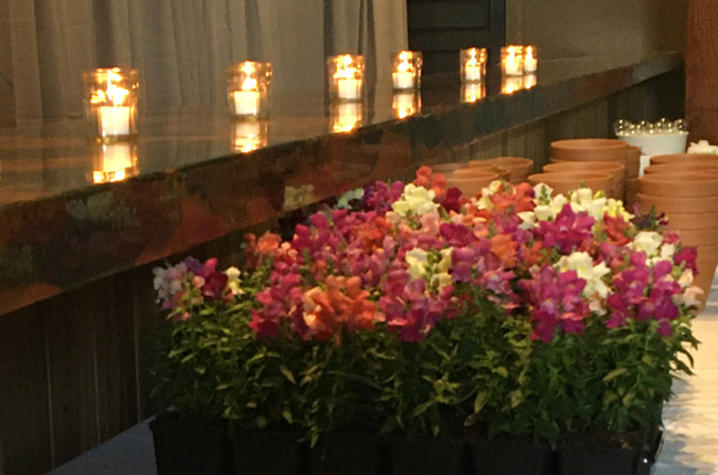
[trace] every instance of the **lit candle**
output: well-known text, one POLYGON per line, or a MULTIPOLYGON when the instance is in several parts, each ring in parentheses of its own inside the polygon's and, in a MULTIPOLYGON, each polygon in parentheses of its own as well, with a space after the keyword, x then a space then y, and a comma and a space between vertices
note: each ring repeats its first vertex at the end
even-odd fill
POLYGON ((340 99, 353 100, 359 99, 361 94, 361 81, 357 79, 351 78, 340 78, 337 80, 338 96, 340 99))
POLYGON ((535 73, 537 70, 538 59, 535 53, 535 48, 532 46, 526 46, 525 48, 523 69, 524 73, 535 73))
POLYGON ((415 86, 417 71, 413 62, 415 54, 420 56, 420 53, 416 53, 409 51, 402 51, 397 54, 394 71, 392 75, 393 81, 393 86, 395 90, 413 89, 415 86))
POLYGON ((349 101, 360 101, 362 96, 363 66, 363 57, 344 54, 328 58, 329 71, 330 75, 330 85, 332 89, 333 99, 349 101))
POLYGON ((462 59, 465 58, 463 65, 463 80, 466 82, 474 82, 481 81, 484 75, 485 59, 485 50, 477 48, 469 48, 462 51, 462 59))
POLYGON ((125 136, 130 134, 130 115, 131 111, 130 107, 124 106, 101 106, 98 110, 100 124, 101 136, 125 136))
POLYGON ((523 75, 523 63, 522 46, 508 46, 503 48, 502 49, 502 71, 505 75, 512 76, 523 75))

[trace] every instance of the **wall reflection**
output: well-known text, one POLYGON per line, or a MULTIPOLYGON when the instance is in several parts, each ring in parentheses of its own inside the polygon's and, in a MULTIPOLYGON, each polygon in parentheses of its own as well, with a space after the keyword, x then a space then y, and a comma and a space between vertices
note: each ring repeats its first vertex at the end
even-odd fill
POLYGON ((501 81, 501 94, 512 94, 522 89, 523 87, 523 76, 511 76, 503 75, 501 81))
POLYGON ((406 91, 395 91, 392 97, 392 109, 394 117, 398 119, 403 119, 411 116, 421 114, 421 96, 418 90, 408 90, 406 91))
POLYGON ((478 101, 486 97, 486 86, 485 81, 477 82, 463 83, 461 89, 460 101, 463 103, 473 103, 478 101))
POLYGON ((93 166, 91 174, 91 181, 96 184, 122 181, 139 173, 137 146, 135 143, 121 143, 103 144, 96 146, 93 152, 93 166))

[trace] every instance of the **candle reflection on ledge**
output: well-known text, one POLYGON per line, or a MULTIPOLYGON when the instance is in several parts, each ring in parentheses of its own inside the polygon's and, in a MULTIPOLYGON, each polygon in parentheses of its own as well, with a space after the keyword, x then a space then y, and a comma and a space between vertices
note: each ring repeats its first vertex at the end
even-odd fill
POLYGON ((330 131, 336 133, 344 133, 349 132, 362 125, 364 120, 363 115, 363 104, 360 102, 342 102, 330 104, 330 131))
POLYGON ((254 120, 250 119, 244 120, 239 120, 233 121, 231 132, 231 140, 230 147, 233 152, 240 153, 247 153, 257 149, 268 145, 269 137, 269 125, 268 121, 262 120, 254 120))
POLYGON ((392 97, 392 109, 394 117, 398 119, 403 119, 411 116, 420 114, 421 110, 421 97, 419 91, 405 91, 401 92, 395 92, 392 97))
POLYGON ((524 89, 530 89, 536 86, 538 81, 537 75, 535 74, 528 74, 524 76, 523 81, 523 85, 524 89))
POLYGON ((463 103, 473 103, 478 101, 486 97, 486 86, 484 81, 479 82, 467 83, 462 84, 460 101, 463 103))
POLYGON ((523 88, 523 76, 502 76, 501 89, 501 94, 512 94, 519 90, 523 88))
POLYGON ((135 143, 114 143, 110 144, 102 144, 96 149, 93 155, 93 168, 91 176, 91 181, 96 184, 122 181, 139 173, 139 168, 137 164, 137 147, 135 143))

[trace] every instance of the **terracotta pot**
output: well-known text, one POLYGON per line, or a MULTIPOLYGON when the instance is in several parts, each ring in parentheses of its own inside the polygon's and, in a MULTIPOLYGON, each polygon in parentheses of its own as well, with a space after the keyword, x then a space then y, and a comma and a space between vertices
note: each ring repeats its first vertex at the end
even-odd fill
POLYGON ((456 187, 466 196, 474 196, 478 195, 483 187, 487 187, 494 180, 498 179, 498 174, 491 172, 487 172, 482 175, 478 174, 468 177, 462 177, 450 176, 446 178, 447 182, 447 188, 456 187))
POLYGON ((672 197, 678 198, 701 197, 718 196, 718 176, 693 172, 687 172, 677 171, 676 173, 670 174, 651 174, 645 175, 639 178, 639 193, 646 195, 672 197))
POLYGON ((639 176, 640 164, 641 148, 634 146, 629 146, 627 150, 626 157, 626 179, 635 178, 639 176))
POLYGON ((594 173, 552 172, 548 173, 533 174, 528 177, 529 182, 534 186, 539 183, 545 183, 554 189, 554 193, 561 193, 566 194, 570 191, 585 186, 591 188, 592 191, 605 190, 611 185, 611 176, 606 173, 594 173))
POLYGON ((709 246, 718 245, 718 228, 703 228, 699 229, 694 229, 690 230, 686 229, 678 229, 681 242, 685 245, 690 246, 709 246))
POLYGON ((636 200, 638 192, 639 182, 638 178, 632 178, 627 180, 626 184, 626 188, 625 201, 627 205, 627 209, 631 209, 636 200))
POLYGON ((448 163, 444 163, 433 165, 429 165, 433 172, 438 173, 444 174, 452 172, 457 169, 469 167, 467 162, 450 162, 448 163))
POLYGON ((457 169, 450 175, 457 177, 467 177, 488 172, 495 173, 500 177, 498 178, 508 181, 510 176, 510 171, 506 169, 497 166, 493 164, 488 164, 491 166, 470 167, 457 169))
POLYGON ((611 182, 611 191, 608 195, 616 198, 623 199, 625 194, 625 167, 622 163, 614 161, 559 161, 557 162, 548 164, 543 167, 544 172, 561 172, 565 171, 582 173, 587 172, 611 173, 611 182))
MULTIPOLYGON (((698 162, 688 161, 686 162, 681 162, 679 169, 680 173, 687 172, 694 172, 709 175, 714 175, 718 176, 718 162, 698 162)), ((677 171, 676 165, 669 163, 665 163, 661 164, 651 165, 644 169, 644 174, 647 175, 655 174, 672 175, 677 171)))
POLYGON ((625 162, 628 145, 626 143, 616 139, 592 138, 561 140, 552 142, 550 146, 550 157, 561 160, 617 160, 625 162))
POLYGON ((651 165, 657 164, 672 163, 670 164, 682 163, 690 161, 695 162, 718 162, 718 155, 708 154, 690 154, 685 153, 681 154, 674 154, 656 155, 651 157, 650 160, 651 165))
POLYGON ((646 195, 638 192, 636 199, 641 206, 641 211, 647 213, 650 209, 651 205, 655 206, 658 212, 663 212, 670 216, 670 212, 677 213, 715 213, 718 209, 718 197, 682 198, 663 196, 646 195))
POLYGON ((502 168, 508 169, 510 172, 509 181, 513 184, 517 184, 525 181, 532 170, 535 163, 531 159, 522 157, 496 157, 488 160, 491 162, 502 168))
POLYGON ((696 262, 698 273, 695 277, 694 284, 704 290, 703 300, 705 300, 710 292, 711 285, 714 279, 716 264, 718 261, 718 246, 700 246, 698 249, 698 253, 696 262))
POLYGON ((704 213, 700 214, 696 213, 674 213, 667 214, 668 222, 667 228, 679 230, 690 230, 708 228, 718 228, 718 212, 714 213, 704 213))

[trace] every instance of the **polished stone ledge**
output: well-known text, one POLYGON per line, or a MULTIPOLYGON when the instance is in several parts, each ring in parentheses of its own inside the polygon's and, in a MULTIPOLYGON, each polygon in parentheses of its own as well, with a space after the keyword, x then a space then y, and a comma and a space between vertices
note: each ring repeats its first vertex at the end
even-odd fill
POLYGON ((215 110, 190 110, 172 118, 148 118, 138 143, 140 159, 138 175, 126 181, 93 185, 89 183, 96 147, 82 137, 82 121, 26 124, 21 128, 0 130, 0 315, 78 287, 93 280, 183 252, 196 245, 269 220, 303 206, 315 203, 376 179, 409 177, 419 165, 440 159, 486 135, 540 119, 585 104, 682 67, 681 55, 666 54, 639 61, 628 58, 597 58, 544 62, 536 87, 511 94, 500 94, 500 78, 489 75, 487 98, 471 104, 461 104, 458 77, 426 77, 422 85, 422 113, 402 120, 391 118, 391 95, 375 89, 364 125, 348 133, 327 133, 326 107, 321 107, 323 94, 293 99, 297 104, 274 115, 270 127, 280 131, 267 146, 249 153, 233 153, 225 115, 215 110), (302 99, 316 105, 302 106, 302 99))

